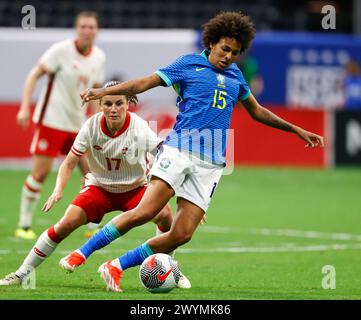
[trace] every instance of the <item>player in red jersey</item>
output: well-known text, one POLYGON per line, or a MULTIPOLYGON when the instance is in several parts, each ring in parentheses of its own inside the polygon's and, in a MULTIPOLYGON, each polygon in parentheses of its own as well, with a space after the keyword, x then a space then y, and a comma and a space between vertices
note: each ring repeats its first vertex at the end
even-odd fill
MULTIPOLYGON (((138 99, 134 96, 109 96, 100 100, 100 107, 102 111, 89 118, 79 132, 69 153, 59 169, 55 189, 43 207, 43 211, 48 212, 56 202, 60 201, 63 195, 63 191, 74 169, 82 157, 87 152, 90 170, 85 179, 85 185, 69 206, 64 215, 56 224, 42 233, 18 270, 8 275, 0 281, 0 285, 13 285, 20 284, 23 278, 44 261, 55 249, 59 243, 80 226, 90 222, 99 223, 106 213, 117 210, 126 211, 135 208, 140 201, 147 187, 147 160, 146 156, 148 152, 155 152, 162 141, 149 127, 146 121, 135 114, 127 111, 129 103, 136 103, 138 99)), ((172 216, 170 207, 168 203, 152 221, 157 224, 157 235, 169 230, 172 223, 172 216)), ((72 273, 74 267, 85 262, 85 258, 81 252, 76 252, 60 260, 60 266, 72 273)), ((190 286, 188 279, 182 274, 180 286, 185 288, 190 286)), ((105 87, 113 86, 119 82, 109 82, 105 87)))
MULTIPOLYGON (((32 119, 36 126, 30 150, 33 157, 32 169, 26 180, 22 190, 20 205, 20 217, 18 227, 15 233, 16 238, 33 239, 37 236, 31 229, 33 214, 38 203, 43 184, 51 169, 55 158, 60 154, 66 155, 70 149, 77 133, 86 119, 85 114, 87 108, 81 108, 80 92, 90 85, 99 86, 104 82, 104 76, 105 54, 100 48, 93 44, 98 31, 98 18, 95 12, 84 11, 78 14, 75 20, 76 39, 69 39, 55 43, 44 53, 28 75, 25 82, 21 106, 17 116, 17 124, 25 130, 30 125, 30 110, 31 98, 37 82, 44 74, 48 77, 47 85, 43 88, 32 119)), ((88 171, 87 161, 84 157, 78 164, 84 174, 88 171)), ((97 104, 91 104, 94 113, 98 111, 97 104)))

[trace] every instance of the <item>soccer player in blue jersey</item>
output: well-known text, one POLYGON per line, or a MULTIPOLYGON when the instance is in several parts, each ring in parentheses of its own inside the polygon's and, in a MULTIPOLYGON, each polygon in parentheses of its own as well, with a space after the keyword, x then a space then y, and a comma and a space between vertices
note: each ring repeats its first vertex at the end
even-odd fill
POLYGON ((206 212, 219 181, 225 164, 225 151, 227 135, 230 124, 232 111, 237 102, 241 102, 253 119, 269 126, 293 133, 306 142, 309 147, 323 146, 323 138, 285 121, 263 107, 256 101, 235 62, 239 56, 248 48, 255 34, 255 28, 250 18, 240 12, 224 12, 215 16, 205 24, 202 36, 205 49, 201 54, 188 54, 180 57, 169 65, 148 76, 134 80, 127 81, 115 86, 104 89, 87 89, 82 94, 83 101, 99 99, 105 95, 134 95, 158 86, 172 86, 178 93, 177 103, 179 110, 173 130, 168 136, 159 151, 155 162, 150 172, 151 180, 142 200, 137 207, 116 217, 79 249, 73 253, 81 253, 86 260, 92 252, 105 246, 131 229, 152 219, 166 204, 171 197, 177 195, 177 209, 171 230, 152 238, 133 250, 129 251, 122 256, 101 265, 99 271, 108 288, 113 291, 120 291, 120 280, 124 270, 140 264, 149 256, 155 253, 169 253, 189 241, 206 212))

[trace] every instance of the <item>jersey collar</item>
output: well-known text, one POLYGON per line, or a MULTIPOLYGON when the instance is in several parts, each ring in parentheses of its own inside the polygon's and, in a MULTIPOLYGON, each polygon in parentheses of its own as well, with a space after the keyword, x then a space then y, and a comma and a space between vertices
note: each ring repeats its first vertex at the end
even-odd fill
POLYGON ((74 40, 74 45, 76 49, 77 52, 81 55, 85 57, 87 57, 91 54, 92 50, 92 47, 91 47, 85 52, 83 52, 81 51, 79 46, 77 40, 74 40))
POLYGON ((210 53, 211 52, 207 49, 205 49, 199 54, 208 61, 208 57, 210 53))
POLYGON ((128 129, 130 123, 131 117, 129 112, 127 112, 123 126, 113 135, 112 134, 108 129, 106 125, 106 121, 104 115, 102 115, 101 122, 101 129, 104 134, 109 137, 114 138, 118 137, 128 129))

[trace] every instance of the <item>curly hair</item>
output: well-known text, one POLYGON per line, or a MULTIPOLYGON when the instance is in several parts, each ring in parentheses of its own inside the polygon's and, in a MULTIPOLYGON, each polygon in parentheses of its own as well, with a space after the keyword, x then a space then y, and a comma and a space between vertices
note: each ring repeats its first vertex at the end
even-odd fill
POLYGON ((221 38, 224 37, 234 38, 241 43, 241 49, 240 53, 242 53, 249 48, 251 42, 255 35, 256 31, 254 24, 249 16, 246 15, 241 12, 221 12, 209 20, 209 21, 202 25, 203 29, 202 40, 204 47, 209 49, 211 44, 217 44, 221 38))
MULTIPOLYGON (((137 105, 138 101, 138 99, 136 95, 126 95, 126 98, 127 102, 132 104, 137 105)), ((103 88, 106 88, 111 87, 117 85, 121 83, 121 81, 108 81, 108 82, 104 84, 103 88)))

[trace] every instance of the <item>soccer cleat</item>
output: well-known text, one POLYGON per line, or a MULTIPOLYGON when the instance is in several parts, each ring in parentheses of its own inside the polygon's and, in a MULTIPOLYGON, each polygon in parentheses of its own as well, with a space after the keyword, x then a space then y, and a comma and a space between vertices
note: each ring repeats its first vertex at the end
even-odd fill
POLYGON ((26 230, 22 228, 17 228, 15 232, 15 237, 21 239, 28 239, 26 240, 36 239, 37 236, 36 235, 33 231, 34 230, 28 229, 26 230))
POLYGON ((180 273, 180 277, 177 285, 179 289, 180 288, 183 289, 187 289, 191 288, 191 284, 188 278, 181 272, 180 273))
POLYGON ((123 291, 120 287, 120 280, 122 277, 123 271, 116 267, 110 264, 112 260, 109 260, 101 265, 98 270, 102 279, 103 279, 106 284, 107 288, 107 290, 115 292, 123 292, 123 291))
POLYGON ((18 277, 15 273, 11 273, 7 275, 2 279, 0 281, 0 286, 4 286, 17 285, 21 284, 22 280, 20 277, 18 277))
POLYGON ((75 269, 81 265, 84 264, 86 259, 83 254, 80 253, 76 251, 74 251, 67 255, 68 256, 62 258, 59 262, 59 264, 63 269, 68 271, 69 272, 74 272, 75 269))

